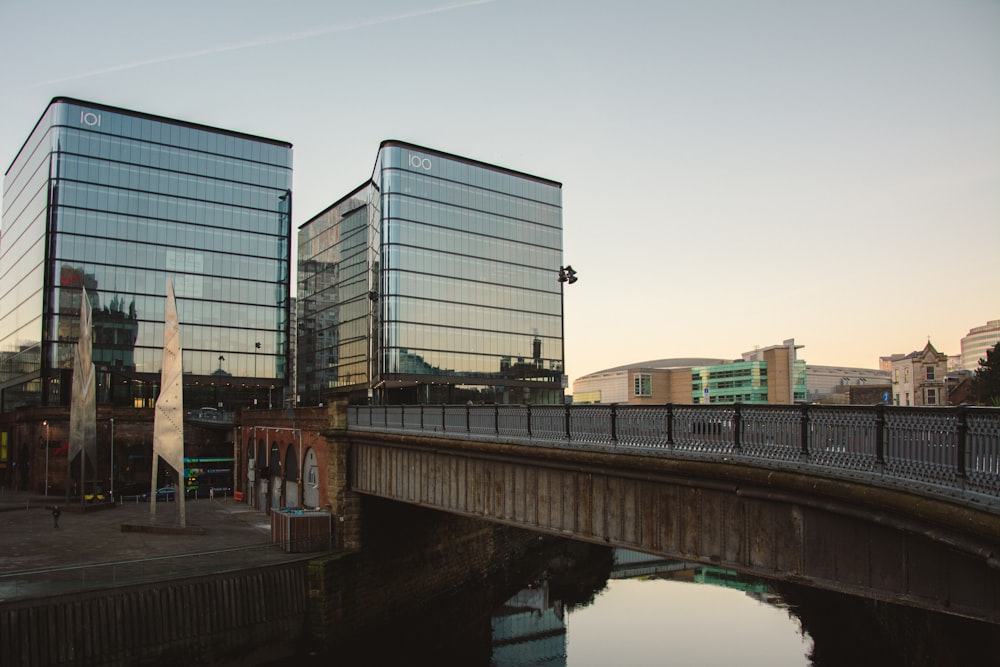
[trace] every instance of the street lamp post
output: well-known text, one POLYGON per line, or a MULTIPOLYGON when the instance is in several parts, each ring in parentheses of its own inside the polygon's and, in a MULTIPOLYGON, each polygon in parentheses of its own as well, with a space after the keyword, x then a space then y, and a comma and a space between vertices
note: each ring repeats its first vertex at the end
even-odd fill
POLYGON ((218 377, 218 381, 216 385, 216 398, 217 406, 220 410, 223 406, 221 398, 221 389, 223 373, 222 368, 222 363, 225 359, 224 355, 220 354, 218 358, 219 363, 219 367, 217 373, 218 377))
POLYGON ((49 487, 49 451, 50 447, 49 428, 49 424, 47 420, 42 422, 46 429, 45 460, 46 465, 45 470, 45 487, 44 494, 47 498, 49 487))
POLYGON ((258 355, 261 348, 261 342, 255 342, 254 362, 255 366, 254 371, 254 380, 255 384, 254 391, 254 404, 256 407, 258 391, 260 386, 258 372, 258 355))
POLYGON ((368 293, 369 305, 369 314, 368 323, 369 327, 367 380, 368 388, 368 404, 375 404, 380 403, 374 399, 376 386, 375 380, 376 356, 378 353, 378 342, 376 338, 378 333, 377 310, 379 306, 379 292, 375 289, 370 289, 368 293))
POLYGON ((115 420, 111 416, 110 421, 111 436, 110 445, 110 496, 113 502, 114 496, 115 459, 114 456, 114 424, 115 420))
MULTIPOLYGON (((560 266, 558 276, 558 280, 560 284, 560 316, 561 338, 561 362, 562 366, 561 373, 564 378, 566 378, 565 339, 564 310, 564 284, 572 284, 577 281, 576 272, 570 264, 564 267, 560 266)), ((564 403, 565 401, 565 387, 561 387, 564 389, 564 403)))

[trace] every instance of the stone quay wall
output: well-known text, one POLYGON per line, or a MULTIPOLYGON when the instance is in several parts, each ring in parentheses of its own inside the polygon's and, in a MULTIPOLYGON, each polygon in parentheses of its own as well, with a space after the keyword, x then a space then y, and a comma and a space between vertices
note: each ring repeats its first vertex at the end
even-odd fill
POLYGON ((43 667, 54 665, 94 666, 209 665, 236 664, 251 655, 291 656, 303 636, 306 610, 306 561, 300 561, 237 572, 49 597, 0 602, 0 666, 43 667))

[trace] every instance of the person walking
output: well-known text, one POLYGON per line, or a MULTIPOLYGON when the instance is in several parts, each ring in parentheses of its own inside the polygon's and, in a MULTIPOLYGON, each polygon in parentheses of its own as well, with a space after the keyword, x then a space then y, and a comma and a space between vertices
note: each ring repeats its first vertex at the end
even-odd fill
POLYGON ((54 505, 52 511, 54 522, 54 527, 57 528, 59 527, 59 519, 61 512, 59 505, 54 505))

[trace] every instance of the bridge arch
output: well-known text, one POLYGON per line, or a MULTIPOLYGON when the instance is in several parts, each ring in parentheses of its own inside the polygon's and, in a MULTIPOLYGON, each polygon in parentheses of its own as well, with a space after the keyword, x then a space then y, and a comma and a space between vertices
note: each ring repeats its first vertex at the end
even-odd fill
POLYGON ((798 473, 723 462, 667 459, 634 455, 384 433, 351 433, 352 491, 597 543, 630 548, 679 560, 703 562, 762 577, 803 581, 820 588, 907 603, 938 611, 1000 622, 1000 556, 997 552, 1000 516, 891 489, 798 473))

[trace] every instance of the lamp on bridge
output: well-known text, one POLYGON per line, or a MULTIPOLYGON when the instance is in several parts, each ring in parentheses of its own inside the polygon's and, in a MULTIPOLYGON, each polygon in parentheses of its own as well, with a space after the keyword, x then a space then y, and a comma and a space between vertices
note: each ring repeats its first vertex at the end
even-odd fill
POLYGON ((559 277, 558 279, 560 283, 566 283, 571 284, 575 283, 578 279, 576 276, 576 272, 570 264, 565 267, 560 267, 559 272, 559 277))
POLYGON ((572 284, 577 281, 576 272, 570 264, 564 267, 560 265, 558 276, 558 281, 560 285, 560 316, 561 338, 561 362, 562 388, 565 390, 568 384, 568 377, 566 373, 565 346, 564 305, 564 299, 563 288, 564 284, 572 284))

